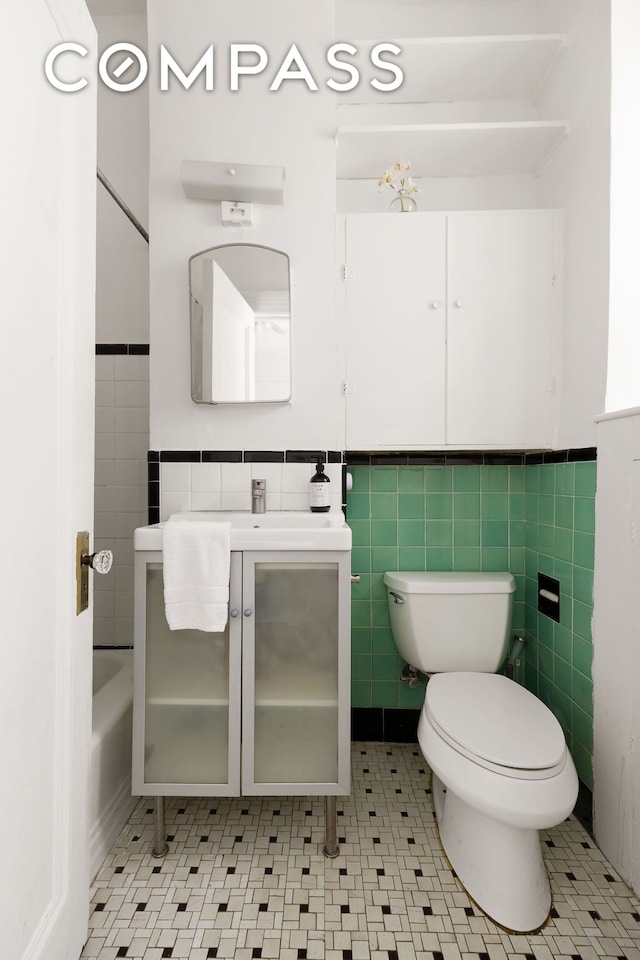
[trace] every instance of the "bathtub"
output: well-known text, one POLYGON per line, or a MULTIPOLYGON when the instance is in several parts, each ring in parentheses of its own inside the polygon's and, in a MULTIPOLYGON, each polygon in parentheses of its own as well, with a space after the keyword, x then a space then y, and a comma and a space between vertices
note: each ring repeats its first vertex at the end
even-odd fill
POLYGON ((133 681, 132 649, 94 650, 93 659, 92 740, 91 753, 89 836, 91 875, 93 879, 134 808, 137 799, 131 796, 131 752, 133 681))

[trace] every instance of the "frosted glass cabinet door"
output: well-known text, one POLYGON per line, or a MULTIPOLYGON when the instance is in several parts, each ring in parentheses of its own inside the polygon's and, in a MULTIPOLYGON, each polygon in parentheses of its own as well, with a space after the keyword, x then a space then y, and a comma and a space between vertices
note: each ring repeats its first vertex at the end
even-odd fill
POLYGON ((243 582, 243 794, 348 793, 349 711, 349 571, 339 568, 349 560, 334 554, 244 554, 243 582))
MULTIPOLYGON (((134 777, 142 775, 142 791, 162 795, 238 795, 239 789, 240 625, 240 616, 230 617, 224 632, 214 633, 192 630, 170 631, 164 611, 162 563, 146 563, 143 578, 146 585, 146 600, 144 604, 144 652, 136 648, 136 655, 144 658, 144 669, 136 672, 136 684, 145 684, 135 720, 137 747, 134 758, 134 777)), ((234 579, 237 583, 235 593, 240 598, 241 558, 232 565, 232 597, 234 579)))

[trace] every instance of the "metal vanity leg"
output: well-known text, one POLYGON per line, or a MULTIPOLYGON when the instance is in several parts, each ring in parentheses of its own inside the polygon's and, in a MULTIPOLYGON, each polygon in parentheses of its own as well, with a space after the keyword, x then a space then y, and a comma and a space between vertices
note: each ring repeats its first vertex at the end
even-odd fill
POLYGON ((323 852, 326 857, 332 859, 338 856, 339 852, 339 847, 337 841, 337 827, 336 796, 325 796, 325 843, 323 852))
POLYGON ((152 856, 156 858, 161 858, 165 856, 168 851, 168 844, 166 840, 165 813, 165 798, 158 796, 155 800, 154 833, 154 839, 152 851, 152 856))

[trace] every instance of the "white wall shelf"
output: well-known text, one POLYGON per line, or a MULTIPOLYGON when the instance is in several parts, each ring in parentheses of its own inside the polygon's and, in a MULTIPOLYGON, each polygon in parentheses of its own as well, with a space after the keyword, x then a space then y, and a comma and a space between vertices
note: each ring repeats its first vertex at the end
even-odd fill
POLYGON ((568 131, 568 124, 563 121, 523 121, 523 122, 342 126, 337 130, 337 175, 339 179, 377 179, 396 160, 410 159, 412 177, 462 177, 508 175, 535 175, 568 131))
MULTIPOLYGON (((391 94, 380 93, 363 81, 352 91, 340 96, 340 103, 483 101, 511 99, 535 100, 567 40, 563 34, 527 34, 520 35, 437 37, 423 37, 393 40, 403 51, 398 57, 384 56, 402 67, 404 74, 403 85, 391 94)), ((376 41, 364 41, 354 44, 362 51, 369 51, 376 41)))

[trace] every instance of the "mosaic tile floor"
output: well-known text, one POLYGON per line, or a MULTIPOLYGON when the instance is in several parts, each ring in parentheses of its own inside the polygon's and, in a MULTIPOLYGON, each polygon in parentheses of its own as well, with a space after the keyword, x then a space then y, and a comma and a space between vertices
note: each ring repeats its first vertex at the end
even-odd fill
POLYGON ((351 796, 337 801, 340 856, 330 861, 320 854, 324 838, 324 800, 315 798, 168 799, 167 831, 173 838, 165 860, 155 860, 150 853, 153 834, 153 804, 142 799, 93 883, 89 938, 81 958, 144 960, 206 960, 210 958, 306 960, 544 960, 640 960, 640 902, 614 872, 575 816, 541 836, 555 900, 550 922, 536 935, 510 935, 483 916, 460 886, 441 850, 433 818, 428 770, 416 744, 353 743, 351 796))

